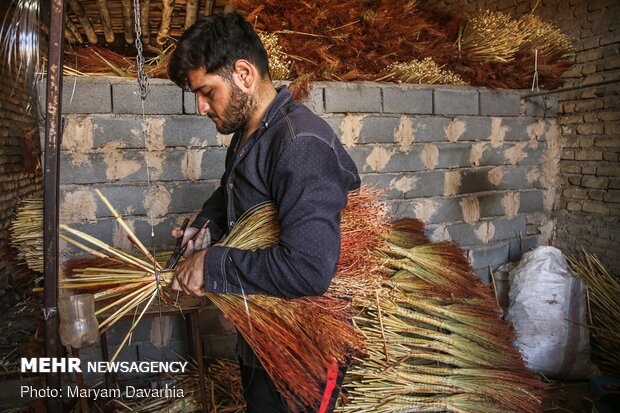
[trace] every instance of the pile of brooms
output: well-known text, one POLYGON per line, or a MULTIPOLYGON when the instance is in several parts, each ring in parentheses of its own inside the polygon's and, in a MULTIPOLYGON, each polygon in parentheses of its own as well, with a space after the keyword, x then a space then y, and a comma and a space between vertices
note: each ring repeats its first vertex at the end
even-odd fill
MULTIPOLYGON (((322 384, 329 369, 352 358, 343 391, 340 409, 353 412, 442 411, 465 412, 539 412, 542 383, 526 370, 519 354, 511 344, 512 329, 502 318, 493 294, 473 273, 461 250, 452 243, 429 243, 420 221, 408 220, 388 224, 384 206, 372 190, 362 189, 351 194, 341 220, 342 252, 334 280, 325 296, 287 299, 255 295, 207 294, 245 337, 293 411, 302 411, 308 406, 318 408, 321 403, 322 384)), ((153 303, 158 291, 164 291, 172 273, 155 270, 158 264, 150 258, 141 258, 121 252, 81 232, 63 226, 64 237, 97 257, 95 263, 62 280, 61 288, 95 290, 97 298, 109 302, 104 306, 120 311, 132 311, 141 314, 153 303), (84 240, 97 248, 83 245, 84 240)), ((270 204, 241 219, 221 245, 250 250, 268 247, 278 242, 277 210, 270 204)), ((130 231, 129 236, 146 257, 150 255, 130 231)), ((215 405, 227 406, 226 400, 216 400, 215 405)), ((104 200, 121 223, 122 218, 104 200)), ((140 320, 138 315, 132 331, 140 320)))
MULTIPOLYGON (((541 20, 532 12, 518 19, 504 13, 485 10, 466 16, 410 0, 320 0, 309 2, 293 0, 238 0, 237 8, 261 35, 270 57, 272 79, 277 80, 293 80, 291 87, 298 98, 306 95, 310 81, 388 81, 425 84, 471 85, 515 89, 529 88, 535 76, 542 87, 551 89, 560 85, 560 76, 570 65, 574 53, 570 39, 552 24, 541 20)), ((135 77, 132 60, 106 49, 94 47, 79 47, 75 49, 67 48, 66 73, 78 75, 100 75, 105 73, 125 77, 135 77)), ((170 39, 168 46, 162 49, 148 49, 153 56, 146 64, 149 76, 166 77, 168 59, 174 47, 174 39, 170 39)))

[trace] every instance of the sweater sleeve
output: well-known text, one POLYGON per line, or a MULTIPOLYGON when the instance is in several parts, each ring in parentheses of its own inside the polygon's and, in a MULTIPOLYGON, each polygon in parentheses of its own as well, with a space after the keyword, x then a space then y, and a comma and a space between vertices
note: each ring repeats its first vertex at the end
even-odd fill
POLYGON ((231 248, 217 246, 209 248, 205 257, 205 289, 210 292, 229 293, 264 294, 285 297, 313 296, 323 294, 328 288, 335 273, 340 253, 340 213, 346 205, 348 190, 359 184, 358 173, 342 166, 339 154, 349 156, 313 135, 299 135, 279 157, 275 170, 272 186, 272 195, 277 206, 281 229, 279 243, 273 247, 252 252, 231 248))

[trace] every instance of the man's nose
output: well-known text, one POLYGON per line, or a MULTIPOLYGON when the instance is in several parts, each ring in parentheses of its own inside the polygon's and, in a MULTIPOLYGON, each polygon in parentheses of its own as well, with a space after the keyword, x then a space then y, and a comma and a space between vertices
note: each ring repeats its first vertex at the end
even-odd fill
POLYGON ((209 111, 210 110, 210 106, 205 98, 203 97, 199 94, 197 94, 197 102, 198 112, 201 116, 205 116, 209 111))

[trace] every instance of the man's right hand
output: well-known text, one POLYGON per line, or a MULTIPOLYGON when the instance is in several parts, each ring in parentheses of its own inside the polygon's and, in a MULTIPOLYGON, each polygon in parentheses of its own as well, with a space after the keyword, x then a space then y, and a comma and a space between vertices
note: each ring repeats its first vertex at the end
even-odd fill
POLYGON ((209 238, 207 235, 207 231, 206 227, 200 229, 192 227, 189 227, 183 232, 180 227, 176 227, 171 230, 171 236, 175 238, 183 237, 183 241, 182 245, 187 245, 184 252, 183 256, 187 257, 191 255, 195 252, 207 248, 209 245, 209 238), (196 235, 195 239, 191 239, 196 235), (197 236, 197 232, 199 232, 197 236))

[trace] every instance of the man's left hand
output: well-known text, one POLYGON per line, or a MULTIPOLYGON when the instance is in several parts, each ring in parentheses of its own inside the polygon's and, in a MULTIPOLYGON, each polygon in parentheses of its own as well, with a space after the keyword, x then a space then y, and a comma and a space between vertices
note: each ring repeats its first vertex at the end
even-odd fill
POLYGON ((179 290, 189 295, 200 296, 205 296, 204 283, 204 260, 207 249, 203 249, 196 252, 188 257, 177 265, 171 285, 171 289, 177 291, 179 290))

